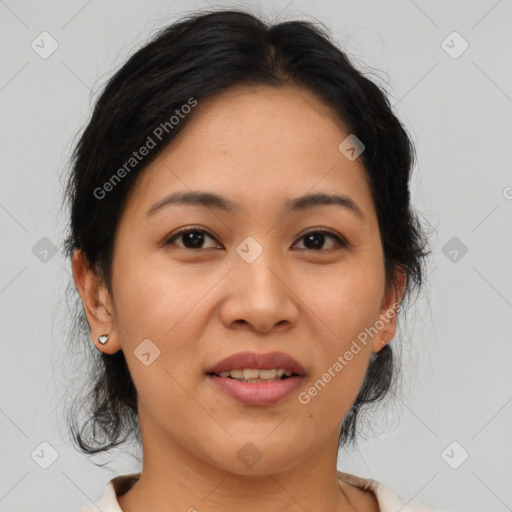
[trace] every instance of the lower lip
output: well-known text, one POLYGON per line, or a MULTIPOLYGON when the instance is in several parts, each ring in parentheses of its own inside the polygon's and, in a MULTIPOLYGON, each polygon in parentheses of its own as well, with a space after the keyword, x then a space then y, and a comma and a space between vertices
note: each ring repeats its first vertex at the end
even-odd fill
POLYGON ((267 405, 276 403, 292 394, 297 388, 301 386, 304 377, 298 376, 292 377, 282 380, 271 382, 251 383, 241 382, 235 379, 228 378, 224 378, 214 375, 208 375, 209 378, 221 391, 235 399, 247 405, 267 405))

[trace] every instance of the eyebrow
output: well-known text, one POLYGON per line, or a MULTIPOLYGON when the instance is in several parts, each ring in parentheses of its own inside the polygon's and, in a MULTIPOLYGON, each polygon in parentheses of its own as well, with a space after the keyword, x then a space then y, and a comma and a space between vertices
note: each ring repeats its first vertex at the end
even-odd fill
MULTIPOLYGON (((189 191, 185 192, 178 192, 170 194, 151 206, 145 214, 149 216, 166 207, 173 205, 191 205, 217 209, 225 211, 229 213, 234 213, 239 210, 238 206, 228 198, 210 192, 198 191, 189 191)), ((360 219, 365 220, 363 212, 354 200, 345 195, 320 193, 308 194, 295 198, 287 200, 284 205, 284 208, 292 212, 305 210, 310 208, 333 205, 338 205, 357 215, 360 219)))

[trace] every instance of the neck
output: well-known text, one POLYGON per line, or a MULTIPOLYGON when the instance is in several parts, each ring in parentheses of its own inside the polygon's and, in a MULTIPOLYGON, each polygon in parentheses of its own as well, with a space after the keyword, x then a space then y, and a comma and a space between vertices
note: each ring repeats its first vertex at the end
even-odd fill
POLYGON ((244 475, 225 470, 196 457, 168 439, 163 445, 151 436, 142 436, 149 441, 144 448, 144 461, 140 478, 127 493, 117 497, 123 512, 147 512, 156 510, 170 512, 178 511, 199 512, 262 512, 279 510, 283 512, 312 512, 329 510, 335 512, 356 512, 337 481, 336 457, 337 453, 337 436, 333 436, 334 445, 330 442, 318 453, 294 467, 281 471, 267 471, 253 475, 244 475), (152 448, 165 445, 166 450, 152 448))

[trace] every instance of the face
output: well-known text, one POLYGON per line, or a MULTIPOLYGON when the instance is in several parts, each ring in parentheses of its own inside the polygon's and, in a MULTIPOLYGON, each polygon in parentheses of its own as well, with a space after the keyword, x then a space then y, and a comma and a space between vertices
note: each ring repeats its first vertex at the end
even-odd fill
MULTIPOLYGON (((337 147, 349 134, 334 112, 312 93, 300 88, 239 87, 199 102, 189 124, 141 175, 130 194, 116 235, 112 272, 112 295, 105 300, 108 315, 99 320, 88 313, 94 338, 113 327, 111 339, 101 350, 113 352, 123 350, 139 396, 139 412, 145 452, 158 445, 159 450, 187 454, 225 470, 250 475, 286 470, 329 451, 335 461, 341 423, 361 388, 371 353, 380 350, 394 336, 395 322, 387 313, 399 297, 386 293, 383 253, 375 209, 361 158, 350 161, 337 147), (258 355, 280 352, 299 363, 292 376, 277 383, 244 383, 208 374, 221 360, 244 351, 258 355), (168 196, 192 191, 220 195, 229 207, 223 208, 218 201, 170 202, 168 196), (344 195, 345 200, 340 202, 304 201, 294 207, 289 202, 310 194, 344 195), (261 462, 251 466, 244 455, 261 457, 261 462)), ((269 359, 266 366, 287 367, 287 359, 269 359)), ((252 368, 262 360, 255 359, 243 367, 252 368)))

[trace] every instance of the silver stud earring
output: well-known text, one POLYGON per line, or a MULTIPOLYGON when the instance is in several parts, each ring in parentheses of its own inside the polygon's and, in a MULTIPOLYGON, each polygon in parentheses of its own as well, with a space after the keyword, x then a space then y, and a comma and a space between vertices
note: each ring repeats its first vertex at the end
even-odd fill
POLYGON ((99 344, 100 342, 103 345, 107 342, 110 336, 110 334, 103 334, 98 337, 99 344))

